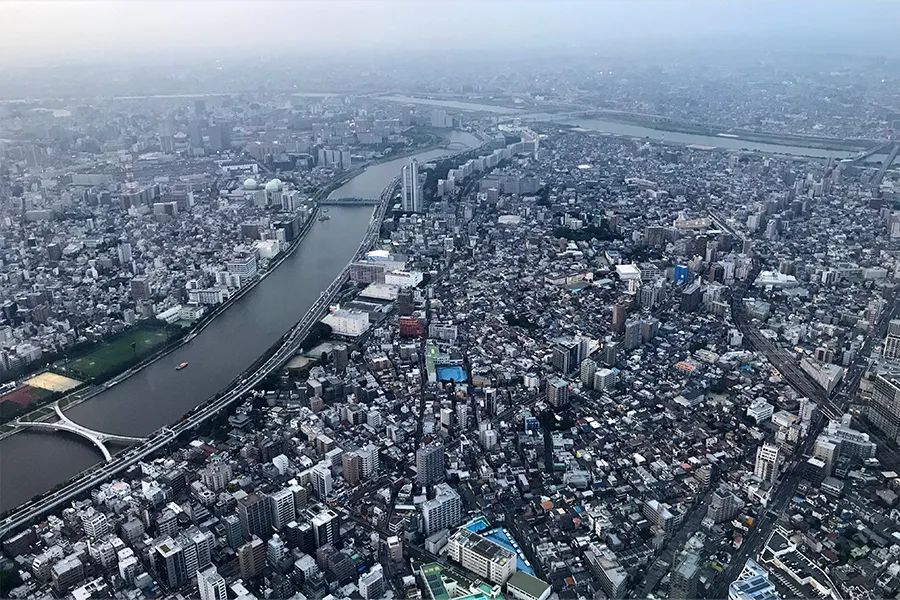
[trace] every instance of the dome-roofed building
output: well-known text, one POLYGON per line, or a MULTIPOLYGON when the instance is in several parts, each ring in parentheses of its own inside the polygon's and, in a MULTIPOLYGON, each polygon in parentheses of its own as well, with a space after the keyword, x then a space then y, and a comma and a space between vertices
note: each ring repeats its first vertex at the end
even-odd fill
POLYGON ((279 179, 275 178, 267 182, 265 186, 266 204, 268 206, 282 206, 283 182, 279 179))
POLYGON ((243 183, 243 189, 250 191, 258 189, 258 184, 256 180, 252 178, 247 178, 243 183))

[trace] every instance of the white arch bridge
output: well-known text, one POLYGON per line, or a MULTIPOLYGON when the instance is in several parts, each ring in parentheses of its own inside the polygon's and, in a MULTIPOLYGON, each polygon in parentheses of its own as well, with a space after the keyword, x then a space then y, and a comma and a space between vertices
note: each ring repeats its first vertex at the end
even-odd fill
POLYGON ((53 431, 62 431, 72 433, 88 440, 98 448, 107 462, 112 462, 112 455, 107 447, 107 443, 128 444, 142 443, 147 438, 118 435, 94 430, 76 423, 67 417, 56 401, 54 408, 59 420, 54 422, 34 421, 17 421, 20 426, 53 431))

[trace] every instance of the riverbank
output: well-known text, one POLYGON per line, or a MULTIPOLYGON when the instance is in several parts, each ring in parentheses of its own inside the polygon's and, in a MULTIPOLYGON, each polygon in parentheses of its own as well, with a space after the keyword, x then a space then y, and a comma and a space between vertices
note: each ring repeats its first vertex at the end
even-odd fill
MULTIPOLYGON (((53 395, 37 402, 25 412, 13 416, 0 422, 0 440, 19 431, 19 427, 15 425, 15 420, 43 421, 56 415, 51 405, 58 402, 61 408, 68 409, 90 399, 134 375, 183 346, 205 330, 216 318, 251 291, 280 266, 302 243, 317 217, 321 201, 334 191, 364 172, 368 167, 416 153, 425 152, 442 147, 440 142, 424 148, 411 150, 398 155, 388 155, 347 171, 315 192, 312 197, 313 207, 311 215, 305 222, 296 239, 273 259, 264 273, 238 290, 225 301, 203 316, 188 329, 169 340, 137 363, 117 372, 110 372, 102 377, 85 379, 79 387, 64 395, 53 395)), ((21 378, 24 380, 46 371, 70 375, 68 371, 52 365, 21 378)))
MULTIPOLYGON (((158 432, 194 412, 197 407, 229 387, 236 374, 245 372, 297 323, 306 312, 321 301, 321 294, 356 255, 360 243, 373 223, 373 212, 370 206, 331 206, 329 221, 310 220, 310 229, 302 244, 276 269, 226 311, 207 325, 203 332, 147 367, 120 380, 116 385, 96 391, 89 399, 68 408, 65 414, 75 422, 93 430, 136 437, 159 436, 158 432), (190 367, 177 371, 180 362, 188 362, 190 367)), ((82 472, 105 473, 96 450, 76 437, 19 429, 16 434, 5 437, 0 443, 0 511, 12 510, 50 489, 71 488, 60 482, 85 481, 82 472)), ((408 159, 397 154, 343 176, 353 178, 331 192, 332 197, 352 197, 378 199, 388 183, 395 179, 408 159)), ((480 145, 482 140, 466 132, 448 132, 452 143, 464 143, 467 148, 480 145)), ((417 150, 413 153, 423 162, 459 152, 449 149, 417 150)))
POLYGON ((659 131, 720 137, 775 145, 794 146, 827 150, 854 151, 865 150, 885 142, 872 139, 845 139, 795 134, 761 132, 753 130, 725 126, 697 124, 663 117, 618 111, 600 110, 592 113, 585 113, 584 118, 594 118, 655 129, 659 131))

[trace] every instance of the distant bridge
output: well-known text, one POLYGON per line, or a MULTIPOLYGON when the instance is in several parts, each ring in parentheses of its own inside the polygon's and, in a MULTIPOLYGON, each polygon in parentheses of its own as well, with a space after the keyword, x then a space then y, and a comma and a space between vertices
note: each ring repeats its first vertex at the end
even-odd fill
POLYGON ((460 151, 469 149, 468 145, 462 142, 458 141, 453 141, 448 143, 441 146, 443 149, 456 150, 460 151))
POLYGON ((372 206, 379 204, 380 200, 373 198, 362 198, 347 197, 343 198, 330 198, 319 201, 319 204, 323 206, 336 205, 374 205, 372 206))
POLYGON ((101 452, 107 462, 112 462, 112 455, 107 447, 107 443, 132 444, 145 442, 146 438, 126 436, 97 431, 76 423, 65 415, 58 403, 54 403, 54 409, 60 420, 54 422, 32 421, 17 421, 20 426, 53 431, 63 431, 75 434, 92 442, 101 452))

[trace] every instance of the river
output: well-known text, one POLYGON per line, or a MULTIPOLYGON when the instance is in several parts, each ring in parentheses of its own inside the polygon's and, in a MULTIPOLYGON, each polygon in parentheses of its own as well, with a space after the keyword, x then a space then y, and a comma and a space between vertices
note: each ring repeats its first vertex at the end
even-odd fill
POLYGON ((573 126, 583 130, 594 131, 638 138, 648 138, 664 142, 722 148, 732 150, 745 150, 810 157, 843 159, 853 157, 857 152, 842 150, 834 150, 791 145, 758 142, 729 137, 684 133, 665 130, 601 119, 577 118, 559 121, 561 123, 573 126))
MULTIPOLYGON (((354 255, 371 219, 373 206, 329 206, 330 220, 316 221, 298 248, 260 283, 215 319, 194 339, 120 383, 67 411, 67 415, 77 423, 104 432, 143 436, 173 422, 221 390, 252 363, 297 322, 354 255), (175 367, 185 360, 189 368, 176 372, 175 367)), ((100 453, 87 441, 67 434, 24 431, 0 440, 0 512, 6 511, 72 477, 101 460, 100 453)), ((383 189, 412 157, 405 157, 373 165, 331 193, 332 197, 378 198, 383 189)), ((452 132, 451 141, 473 146, 479 143, 476 137, 465 132, 452 132)), ((432 160, 451 151, 438 149, 415 154, 420 161, 432 160)))
MULTIPOLYGON (((527 113, 517 108, 458 100, 427 98, 403 95, 378 96, 379 100, 446 108, 464 111, 492 113, 526 121, 555 121, 584 130, 638 138, 647 138, 664 142, 720 148, 731 150, 745 150, 817 158, 833 158, 838 159, 849 158, 855 155, 855 151, 825 149, 786 144, 750 141, 732 137, 684 133, 597 118, 579 118, 561 119, 553 113, 527 113)), ((877 162, 885 159, 886 155, 878 154, 869 158, 866 162, 877 162)))

